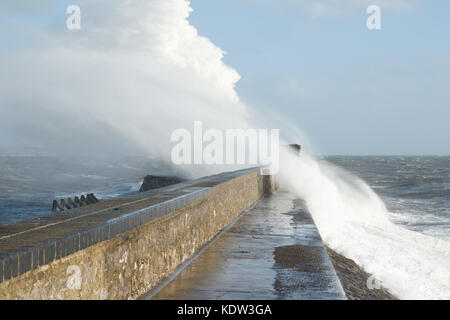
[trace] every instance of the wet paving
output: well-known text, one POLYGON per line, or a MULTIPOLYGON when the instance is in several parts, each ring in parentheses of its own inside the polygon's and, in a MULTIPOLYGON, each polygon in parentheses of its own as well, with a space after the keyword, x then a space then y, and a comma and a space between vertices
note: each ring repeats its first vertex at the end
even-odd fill
POLYGON ((344 299, 344 292, 333 268, 321 239, 309 213, 302 202, 289 193, 280 192, 274 195, 262 199, 230 228, 209 245, 193 262, 183 269, 173 281, 149 295, 150 299, 197 299, 201 300, 216 299, 244 299, 248 300, 281 299, 344 299))

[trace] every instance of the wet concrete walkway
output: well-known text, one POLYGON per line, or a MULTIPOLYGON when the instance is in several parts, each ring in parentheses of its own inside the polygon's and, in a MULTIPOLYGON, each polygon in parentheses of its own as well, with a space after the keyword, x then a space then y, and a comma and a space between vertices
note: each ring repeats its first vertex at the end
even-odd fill
POLYGON ((208 247, 171 282, 163 288, 147 297, 153 299, 246 299, 250 300, 267 299, 344 299, 344 293, 315 226, 303 203, 291 194, 280 192, 272 196, 263 198, 229 229, 222 234, 208 247))

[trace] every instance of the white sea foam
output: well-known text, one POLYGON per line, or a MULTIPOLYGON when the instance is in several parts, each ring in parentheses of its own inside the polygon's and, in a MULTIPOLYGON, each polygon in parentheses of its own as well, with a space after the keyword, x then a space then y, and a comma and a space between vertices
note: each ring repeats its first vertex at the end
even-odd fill
MULTIPOLYGON (((112 0, 81 0, 77 2, 82 9, 82 29, 78 31, 68 31, 63 24, 57 28, 53 22, 46 25, 21 25, 33 37, 28 40, 40 43, 32 50, 27 46, 6 50, 0 47, 0 110, 2 115, 0 119, 0 136, 11 142, 39 147, 48 153, 64 156, 84 155, 121 154, 152 155, 170 162, 171 141, 169 136, 177 128, 191 129, 195 120, 202 120, 205 126, 218 129, 233 128, 248 128, 247 110, 239 100, 234 88, 239 76, 237 72, 223 63, 223 51, 197 32, 187 19, 191 9, 188 0, 136 0, 132 1, 112 0)), ((12 0, 6 0, 1 6, 2 10, 26 10, 27 6, 16 6, 12 0)), ((22 41, 28 37, 25 31, 18 38, 22 41)))
POLYGON ((450 242, 428 236, 402 228, 391 223, 388 218, 388 213, 382 201, 368 185, 358 178, 343 170, 323 161, 319 161, 304 153, 300 157, 285 153, 280 176, 282 183, 295 192, 305 200, 323 239, 331 248, 353 260, 378 279, 395 295, 404 299, 450 299, 450 242))

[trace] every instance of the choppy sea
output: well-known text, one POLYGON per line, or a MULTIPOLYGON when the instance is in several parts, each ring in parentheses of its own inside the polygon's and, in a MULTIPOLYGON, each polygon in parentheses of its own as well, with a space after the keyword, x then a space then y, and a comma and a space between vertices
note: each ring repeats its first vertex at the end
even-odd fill
MULTIPOLYGON (((139 189, 143 177, 147 174, 155 174, 170 173, 169 169, 143 158, 122 159, 108 163, 91 161, 76 161, 70 162, 52 157, 32 156, 0 156, 0 225, 12 224, 18 221, 47 214, 51 211, 52 200, 93 192, 99 199, 106 199, 125 194, 135 192, 139 189)), ((389 218, 396 224, 415 231, 440 238, 450 239, 450 156, 332 156, 324 159, 351 172, 366 181, 377 194, 383 199, 389 212, 389 218)))

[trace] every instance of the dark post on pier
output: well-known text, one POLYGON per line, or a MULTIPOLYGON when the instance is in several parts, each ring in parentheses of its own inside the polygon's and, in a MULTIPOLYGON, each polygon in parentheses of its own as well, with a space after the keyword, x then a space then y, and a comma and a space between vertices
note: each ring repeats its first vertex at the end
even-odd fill
POLYGON ((302 148, 300 144, 290 144, 289 147, 298 154, 300 154, 301 150, 301 148, 302 148))

